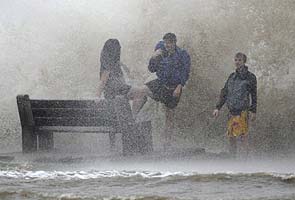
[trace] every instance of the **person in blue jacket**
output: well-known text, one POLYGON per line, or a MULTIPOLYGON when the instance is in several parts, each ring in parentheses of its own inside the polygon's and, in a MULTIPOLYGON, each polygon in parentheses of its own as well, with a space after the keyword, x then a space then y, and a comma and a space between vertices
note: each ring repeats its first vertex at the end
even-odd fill
POLYGON ((189 77, 191 62, 190 57, 187 51, 176 46, 177 40, 175 33, 166 33, 163 38, 163 40, 159 41, 156 46, 153 54, 149 61, 148 69, 152 73, 156 73, 157 77, 156 79, 146 83, 146 85, 150 91, 151 94, 149 96, 156 101, 158 101, 164 104, 166 108, 166 117, 165 134, 166 144, 170 147, 171 137, 171 132, 173 128, 173 120, 175 112, 175 109, 178 104, 179 103, 183 87, 184 87, 189 77))

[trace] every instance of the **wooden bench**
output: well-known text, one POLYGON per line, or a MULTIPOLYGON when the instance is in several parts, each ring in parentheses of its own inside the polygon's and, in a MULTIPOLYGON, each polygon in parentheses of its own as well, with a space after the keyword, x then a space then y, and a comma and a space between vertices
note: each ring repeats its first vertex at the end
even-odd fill
POLYGON ((123 154, 126 155, 132 153, 144 153, 152 151, 152 141, 151 122, 147 121, 139 123, 135 123, 132 114, 130 105, 128 99, 122 96, 117 97, 113 100, 101 100, 97 102, 93 100, 48 100, 30 99, 28 95, 17 95, 17 102, 21 125, 22 131, 22 148, 23 152, 30 152, 39 150, 51 150, 54 146, 53 132, 60 132, 99 133, 109 133, 111 147, 114 147, 115 143, 115 133, 122 133, 122 140, 123 154))

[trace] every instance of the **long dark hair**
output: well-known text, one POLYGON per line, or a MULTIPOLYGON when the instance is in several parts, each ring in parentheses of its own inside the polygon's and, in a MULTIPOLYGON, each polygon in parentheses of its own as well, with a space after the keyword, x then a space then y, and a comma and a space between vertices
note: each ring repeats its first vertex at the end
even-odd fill
MULTIPOLYGON (((101 76, 103 70, 107 67, 107 68, 112 67, 112 71, 113 69, 115 72, 119 70, 115 68, 119 68, 120 59, 121 51, 121 46, 118 40, 119 39, 108 39, 105 43, 101 52, 100 61, 101 65, 100 76, 101 76)), ((121 71, 120 69, 119 71, 121 71)))

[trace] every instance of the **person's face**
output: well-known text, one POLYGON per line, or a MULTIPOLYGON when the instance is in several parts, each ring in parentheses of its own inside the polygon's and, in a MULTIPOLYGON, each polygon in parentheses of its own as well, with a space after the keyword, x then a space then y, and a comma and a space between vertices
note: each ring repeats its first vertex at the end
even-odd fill
POLYGON ((238 68, 244 65, 245 63, 242 57, 235 57, 234 60, 235 66, 238 68))
POLYGON ((174 53, 176 46, 176 42, 167 40, 164 40, 164 45, 168 52, 170 53, 174 53))

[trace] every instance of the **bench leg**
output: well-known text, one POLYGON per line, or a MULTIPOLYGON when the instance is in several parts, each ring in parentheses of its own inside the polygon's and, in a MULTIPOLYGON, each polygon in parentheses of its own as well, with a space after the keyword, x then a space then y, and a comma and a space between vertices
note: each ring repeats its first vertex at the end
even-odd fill
POLYGON ((39 148, 41 150, 49 150, 53 149, 54 145, 53 134, 53 132, 47 131, 40 131, 42 132, 38 132, 38 136, 39 148))
POLYGON ((135 153, 139 153, 143 154, 154 151, 153 150, 152 131, 151 121, 147 121, 139 123, 138 123, 133 126, 127 126, 124 133, 122 133, 123 151, 123 155, 131 155, 135 153))
POLYGON ((143 154, 146 153, 153 151, 152 131, 152 128, 151 121, 146 121, 136 124, 136 130, 137 134, 136 140, 138 152, 143 154))
POLYGON ((115 133, 109 133, 110 145, 111 150, 114 150, 115 146, 115 141, 116 137, 115 139, 115 133))
POLYGON ((37 136, 34 132, 34 127, 27 126, 22 128, 22 149, 24 153, 27 153, 37 151, 37 136))
POLYGON ((135 127, 132 125, 126 125, 122 131, 122 141, 123 151, 123 155, 130 155, 136 152, 136 143, 134 143, 134 139, 135 127))

